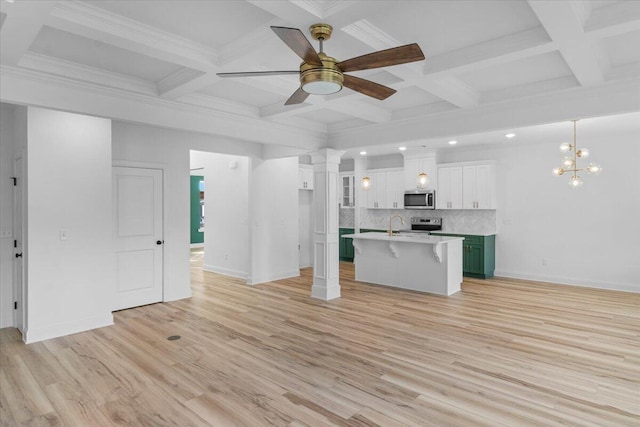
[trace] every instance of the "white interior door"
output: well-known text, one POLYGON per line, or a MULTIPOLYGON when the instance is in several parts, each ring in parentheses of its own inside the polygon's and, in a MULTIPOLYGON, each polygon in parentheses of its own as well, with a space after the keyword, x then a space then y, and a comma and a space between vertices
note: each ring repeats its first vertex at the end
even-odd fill
POLYGON ((14 200, 13 225, 14 247, 14 268, 13 272, 14 284, 14 325, 24 334, 24 281, 24 261, 26 254, 23 249, 24 239, 24 232, 23 203, 25 195, 23 181, 23 159, 20 157, 14 160, 14 175, 16 179, 14 187, 14 200))
POLYGON ((113 311, 163 301, 163 194, 162 171, 157 169, 113 167, 113 215, 117 270, 116 279, 116 296, 113 311))

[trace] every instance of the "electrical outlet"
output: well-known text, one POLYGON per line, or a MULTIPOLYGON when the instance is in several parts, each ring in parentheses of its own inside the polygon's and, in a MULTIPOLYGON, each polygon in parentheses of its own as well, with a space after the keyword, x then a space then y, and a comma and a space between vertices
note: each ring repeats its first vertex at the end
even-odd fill
POLYGON ((228 260, 228 254, 225 254, 224 257, 225 260, 228 260))
POLYGON ((0 238, 11 238, 12 236, 12 229, 10 228, 3 228, 0 232, 0 238))
POLYGON ((542 264, 543 266, 547 266, 547 259, 543 258, 542 260, 542 264))

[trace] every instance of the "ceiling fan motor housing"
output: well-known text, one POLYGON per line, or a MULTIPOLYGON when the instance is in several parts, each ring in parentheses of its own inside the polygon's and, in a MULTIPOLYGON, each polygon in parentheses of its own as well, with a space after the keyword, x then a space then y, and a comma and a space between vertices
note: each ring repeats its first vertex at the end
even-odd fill
POLYGON ((302 91, 312 94, 318 94, 323 95, 335 93, 342 89, 344 77, 341 71, 336 65, 338 61, 334 58, 328 56, 321 51, 318 54, 322 62, 322 66, 313 65, 303 62, 300 66, 300 79, 302 91))

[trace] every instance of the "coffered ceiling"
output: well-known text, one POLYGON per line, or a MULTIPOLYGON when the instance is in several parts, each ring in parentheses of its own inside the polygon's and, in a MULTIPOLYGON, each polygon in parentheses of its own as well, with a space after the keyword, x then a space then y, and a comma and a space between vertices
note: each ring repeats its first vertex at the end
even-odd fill
POLYGON ((296 147, 306 151, 325 146, 347 150, 377 146, 378 151, 397 143, 419 146, 451 137, 480 134, 589 117, 640 111, 640 1, 521 1, 340 1, 336 0, 160 1, 56 1, 0 0, 2 24, 0 31, 0 98, 5 102, 41 106, 135 122, 220 135, 255 142, 296 147), (396 89, 397 93, 382 102, 347 89, 330 96, 311 95, 304 104, 285 106, 284 101, 300 86, 296 75, 226 79, 216 76, 218 72, 278 70, 297 70, 301 60, 268 28, 272 25, 300 28, 308 37, 308 26, 321 21, 334 26, 332 38, 324 43, 324 51, 340 60, 417 41, 425 55, 426 61, 352 73, 396 89))

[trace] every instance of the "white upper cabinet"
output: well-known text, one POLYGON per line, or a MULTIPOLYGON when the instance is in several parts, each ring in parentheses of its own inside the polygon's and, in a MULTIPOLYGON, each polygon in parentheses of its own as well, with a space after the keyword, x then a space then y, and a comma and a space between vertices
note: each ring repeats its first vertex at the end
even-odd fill
POLYGON ((463 168, 460 166, 453 166, 451 167, 438 167, 438 187, 436 193, 436 209, 463 209, 463 168))
POLYGON ((495 165, 485 165, 463 166, 463 209, 496 209, 496 198, 495 165))
POLYGON ((399 170, 386 170, 368 171, 367 174, 370 180, 370 188, 366 191, 367 203, 367 208, 372 209, 403 209, 404 191, 404 171, 399 170))
POLYGON ((298 173, 298 189, 307 190, 313 190, 313 170, 312 166, 304 165, 300 165, 298 173))
POLYGON ((438 185, 436 195, 436 209, 496 209, 496 183, 495 172, 496 168, 494 163, 480 162, 466 162, 462 163, 443 164, 438 166, 438 185))
POLYGON ((429 182, 425 188, 426 189, 437 189, 437 170, 435 154, 427 155, 424 154, 419 156, 415 155, 406 155, 404 159, 404 190, 416 190, 418 187, 417 183, 418 175, 421 173, 426 173, 429 178, 429 182))
POLYGON ((386 172, 370 172, 366 175, 370 178, 370 188, 366 191, 367 197, 367 208, 372 209, 382 209, 386 208, 386 172))
POLYGON ((340 177, 340 187, 339 191, 340 193, 339 206, 342 208, 353 208, 355 205, 355 178, 354 174, 350 173, 343 173, 339 175, 340 177))
POLYGON ((397 171, 395 172, 386 172, 386 196, 387 208, 392 209, 404 209, 404 183, 405 177, 403 171, 397 171))

